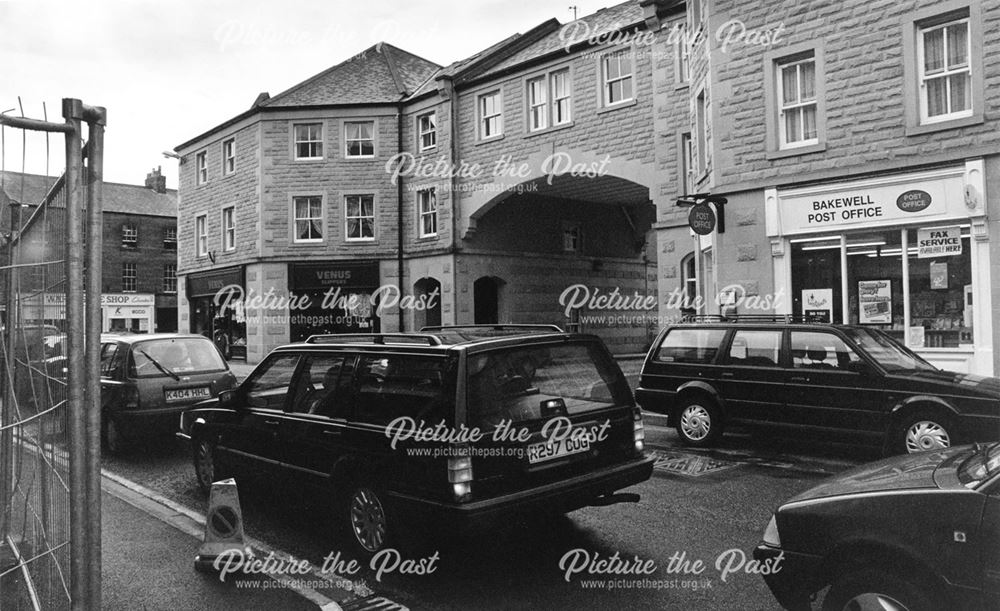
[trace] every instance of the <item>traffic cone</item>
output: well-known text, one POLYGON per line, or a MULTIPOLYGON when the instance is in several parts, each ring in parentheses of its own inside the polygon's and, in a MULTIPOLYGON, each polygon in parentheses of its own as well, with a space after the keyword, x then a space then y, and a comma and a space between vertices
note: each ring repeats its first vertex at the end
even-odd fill
POLYGON ((233 478, 212 483, 209 502, 209 509, 206 519, 204 540, 195 559, 194 568, 202 572, 214 572, 218 570, 214 565, 216 558, 228 552, 240 552, 243 558, 249 558, 252 552, 245 546, 243 523, 236 482, 233 478))

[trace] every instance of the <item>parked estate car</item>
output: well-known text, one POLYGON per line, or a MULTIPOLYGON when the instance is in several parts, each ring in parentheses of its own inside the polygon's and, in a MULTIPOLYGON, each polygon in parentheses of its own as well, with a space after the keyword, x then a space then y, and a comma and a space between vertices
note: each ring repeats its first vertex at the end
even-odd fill
POLYGON ((184 412, 179 436, 191 442, 197 481, 206 492, 213 482, 234 473, 264 474, 272 481, 298 481, 331 507, 358 552, 369 555, 391 545, 413 523, 420 529, 437 524, 463 532, 505 518, 567 512, 591 504, 608 504, 635 498, 613 493, 651 477, 653 460, 643 455, 644 425, 625 378, 599 337, 535 329, 497 337, 483 337, 465 328, 437 328, 433 333, 313 336, 307 342, 274 349, 236 390, 184 412))
POLYGON ((775 512, 754 555, 757 561, 778 562, 779 569, 763 577, 782 606, 790 610, 810 609, 813 595, 829 585, 823 604, 824 611, 883 610, 1000 609, 1000 443, 955 448, 891 458, 847 471, 785 502, 775 512))
POLYGON ((125 450, 130 442, 142 437, 175 432, 180 413, 192 404, 214 397, 236 385, 236 379, 211 339, 198 335, 174 334, 103 334, 101 338, 102 444, 109 453, 119 453, 125 450))
POLYGON ((743 424, 797 431, 811 431, 855 443, 881 443, 887 452, 901 453, 938 449, 966 442, 1000 439, 1000 379, 939 370, 883 332, 869 327, 812 323, 786 323, 712 322, 680 324, 668 327, 655 339, 643 365, 636 397, 642 408, 667 415, 683 443, 705 447, 718 441, 728 424, 743 424))

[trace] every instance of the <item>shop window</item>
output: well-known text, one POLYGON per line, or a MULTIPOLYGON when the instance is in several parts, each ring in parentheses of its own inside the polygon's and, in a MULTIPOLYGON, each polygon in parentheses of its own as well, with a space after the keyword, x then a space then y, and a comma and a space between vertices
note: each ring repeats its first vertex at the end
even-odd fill
POLYGON ((162 291, 165 293, 177 293, 177 288, 176 263, 166 263, 164 266, 162 286, 162 291))
POLYGON ((122 226, 122 247, 125 248, 133 249, 137 247, 138 237, 138 227, 134 224, 129 223, 122 226))
POLYGON ((295 160, 315 160, 323 158, 323 131, 321 123, 309 123, 307 124, 297 124, 293 125, 293 152, 295 160))
POLYGON ((374 149, 375 145, 374 136, 374 121, 361 121, 359 122, 345 122, 345 129, 346 157, 351 158, 369 158, 375 155, 374 149))
POLYGON ((438 222, 437 203, 435 189, 432 188, 418 191, 417 194, 419 221, 419 234, 420 238, 437 236, 438 222))
POLYGON ((500 90, 496 90, 479 96, 478 101, 479 125, 479 135, 481 140, 497 137, 503 135, 503 124, 501 94, 500 90))
POLYGON ((346 239, 350 241, 373 240, 375 236, 375 230, 374 195, 350 195, 345 197, 346 233, 346 239))
POLYGON ((321 242, 323 238, 323 215, 322 196, 302 196, 293 198, 293 216, 294 232, 293 241, 298 243, 307 242, 321 242))
POLYGON ((910 326, 908 330, 908 343, 911 348, 956 348, 973 344, 973 320, 971 251, 969 228, 955 225, 908 230, 908 262, 910 326))
POLYGON ((418 134, 418 147, 421 152, 434 148, 436 145, 436 115, 433 111, 432 112, 422 115, 417 118, 418 134))
POLYGON ((122 292, 136 292, 137 288, 137 265, 133 262, 123 262, 122 267, 122 292))

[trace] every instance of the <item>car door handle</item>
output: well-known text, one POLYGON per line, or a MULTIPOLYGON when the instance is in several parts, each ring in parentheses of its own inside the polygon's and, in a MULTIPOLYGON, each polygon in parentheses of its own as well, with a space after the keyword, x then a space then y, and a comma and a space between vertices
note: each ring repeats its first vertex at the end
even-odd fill
POLYGON ((719 377, 726 378, 732 378, 734 377, 734 373, 732 372, 722 372, 719 377))
POLYGON ((322 432, 324 435, 335 436, 340 436, 342 431, 338 430, 324 429, 322 432))
POLYGON ((808 382, 810 378, 803 376, 792 376, 788 378, 789 382, 802 382, 800 383, 808 382))
POLYGON ((265 425, 276 426, 280 424, 280 420, 264 420, 263 422, 265 425))

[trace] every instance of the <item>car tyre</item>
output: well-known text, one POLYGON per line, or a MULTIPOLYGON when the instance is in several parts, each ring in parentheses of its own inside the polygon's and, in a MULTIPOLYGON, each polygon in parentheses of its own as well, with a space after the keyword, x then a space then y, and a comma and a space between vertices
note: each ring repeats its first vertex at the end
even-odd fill
POLYGON ((220 469, 216 457, 215 444, 203 439, 197 439, 193 446, 193 457, 195 476, 199 487, 204 494, 209 494, 213 483, 228 477, 220 469))
POLYGON ((677 412, 677 418, 676 429, 681 440, 685 445, 700 447, 712 446, 722 434, 722 423, 720 410, 714 402, 704 397, 695 397, 685 401, 677 412))
POLYGON ((893 573, 875 568, 849 572, 836 579, 824 599, 822 607, 823 611, 861 611, 891 609, 901 611, 933 611, 942 607, 933 592, 893 573))
POLYGON ((127 448, 126 441, 121 433, 120 427, 114 417, 110 416, 106 416, 102 418, 101 437, 102 446, 109 455, 118 456, 124 454, 127 448))
POLYGON ((365 557, 370 557, 389 546, 391 539, 394 535, 384 500, 384 493, 380 488, 364 483, 355 483, 348 487, 349 493, 342 507, 344 514, 344 524, 352 545, 365 557))
POLYGON ((898 454, 906 454, 944 449, 956 445, 953 426, 950 419, 945 415, 935 410, 918 410, 900 419, 897 426, 893 432, 894 437, 890 446, 891 453, 898 454))

